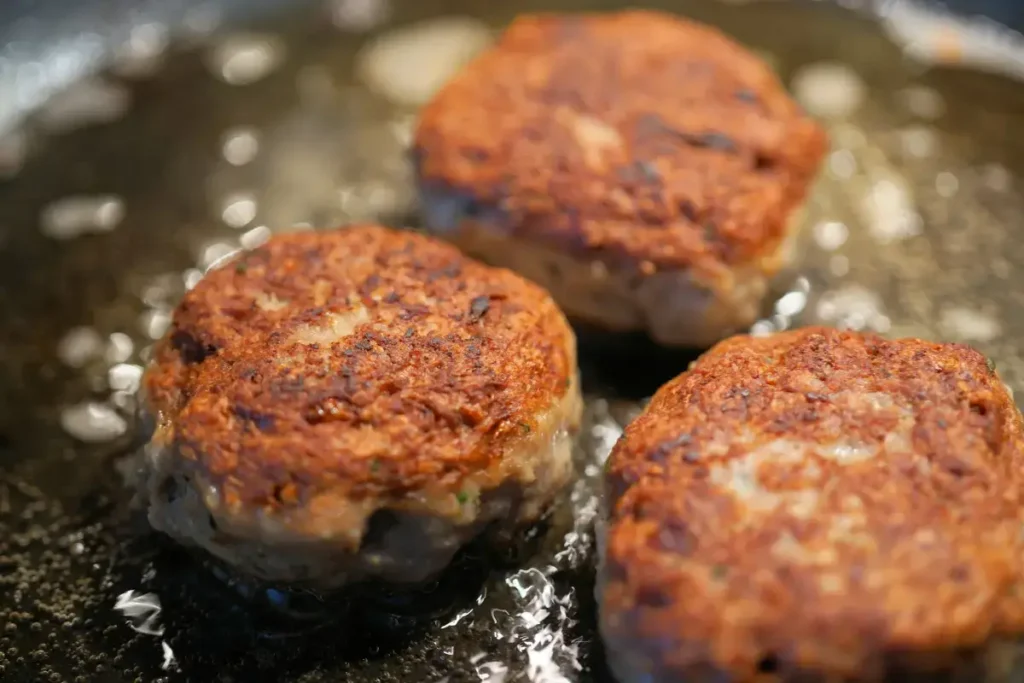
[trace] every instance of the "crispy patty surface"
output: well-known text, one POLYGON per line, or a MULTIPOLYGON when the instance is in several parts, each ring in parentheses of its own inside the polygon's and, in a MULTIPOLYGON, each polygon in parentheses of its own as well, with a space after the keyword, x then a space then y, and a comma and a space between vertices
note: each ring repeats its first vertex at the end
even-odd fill
MULTIPOLYGON (((344 554, 358 552, 373 513, 383 510, 412 521, 423 534, 441 531, 449 557, 463 535, 451 531, 478 527, 495 515, 537 517, 572 473, 566 450, 554 463, 551 454, 580 419, 574 337, 561 312, 543 290, 510 272, 484 266, 429 238, 367 224, 332 231, 286 234, 210 273, 184 297, 143 381, 149 409, 156 415, 150 516, 161 529, 231 560, 230 545, 253 541, 261 546, 246 559, 263 578, 303 578, 304 573, 345 572, 344 554), (280 571, 256 558, 280 545, 308 548, 322 542, 317 570, 280 571), (496 508, 488 501, 510 487, 517 492, 516 503, 496 508), (195 516, 210 515, 210 524, 197 532, 195 516), (194 500, 185 508, 175 509, 186 494, 194 500)), ((369 558, 351 575, 372 575, 375 558, 369 558)))
POLYGON ((471 217, 497 225, 513 235, 645 275, 662 270, 688 269, 698 280, 720 284, 737 265, 753 263, 774 252, 786 234, 792 213, 803 200, 827 145, 823 129, 802 113, 763 61, 716 30, 654 11, 632 11, 601 15, 527 15, 516 20, 496 44, 456 76, 422 112, 414 141, 419 178, 426 193, 451 193, 472 197, 471 217))
POLYGON ((626 429, 607 462, 607 522, 602 541, 600 624, 612 666, 622 681, 798 681, 880 680, 896 671, 944 670, 963 654, 1024 631, 1021 417, 1006 388, 981 354, 965 346, 810 328, 764 338, 736 337, 721 343, 656 393, 645 412, 626 429))

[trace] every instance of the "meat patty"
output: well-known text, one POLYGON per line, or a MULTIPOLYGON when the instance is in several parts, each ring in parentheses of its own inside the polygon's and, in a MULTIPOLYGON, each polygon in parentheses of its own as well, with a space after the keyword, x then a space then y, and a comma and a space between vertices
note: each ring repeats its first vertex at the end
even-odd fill
POLYGON ((149 518, 153 526, 185 544, 197 546, 255 578, 330 588, 365 579, 412 583, 428 579, 444 567, 459 547, 493 523, 510 528, 540 519, 572 476, 571 433, 578 426, 581 409, 573 334, 562 313, 544 291, 511 272, 485 266, 430 238, 365 224, 333 231, 286 234, 210 273, 183 299, 144 379, 147 406, 158 423, 147 454, 149 518))
POLYGON ((516 20, 497 43, 454 78, 422 112, 415 135, 414 155, 427 228, 484 260, 512 268, 546 287, 569 315, 615 331, 644 330, 664 345, 705 346, 755 321, 771 276, 790 258, 803 203, 827 146, 823 129, 802 113, 763 61, 715 29, 651 11, 630 11, 603 15, 529 15, 516 20))
POLYGON ((607 502, 599 584, 600 626, 612 668, 622 683, 815 681, 944 680, 1001 680, 1008 662, 1002 646, 1024 630, 1024 538, 1022 534, 1022 420, 1006 388, 981 354, 965 346, 810 328, 764 338, 734 337, 714 347, 686 372, 661 388, 613 449, 606 468, 607 502))

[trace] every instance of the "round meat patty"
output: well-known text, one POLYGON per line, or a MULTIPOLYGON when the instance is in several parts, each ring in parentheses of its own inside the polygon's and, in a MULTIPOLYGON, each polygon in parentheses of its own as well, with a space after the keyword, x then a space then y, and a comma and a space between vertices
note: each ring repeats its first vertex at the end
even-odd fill
POLYGON ((546 292, 509 271, 487 267, 432 239, 376 226, 354 226, 339 230, 282 235, 212 272, 184 297, 144 379, 147 406, 158 425, 147 452, 149 517, 153 526, 185 544, 198 546, 254 578, 332 588, 365 579, 413 583, 438 574, 462 545, 493 524, 513 529, 543 517, 572 475, 571 432, 577 428, 581 410, 573 332, 546 292))
POLYGON ((792 256, 801 208, 827 146, 823 128, 803 114, 762 60, 714 29, 655 12, 633 11, 604 15, 531 15, 516 20, 495 46, 467 65, 422 112, 415 136, 414 154, 427 228, 486 261, 512 268, 546 287, 570 316, 615 331, 643 330, 663 344, 703 347, 755 321, 772 275, 792 256))
POLYGON ((626 429, 606 464, 607 501, 599 585, 600 626, 611 666, 622 683, 917 680, 978 682, 1003 679, 1010 664, 1004 645, 1024 630, 1024 539, 1022 419, 1006 388, 981 354, 965 346, 810 328, 764 338, 736 337, 719 344, 656 393, 645 412, 626 429))

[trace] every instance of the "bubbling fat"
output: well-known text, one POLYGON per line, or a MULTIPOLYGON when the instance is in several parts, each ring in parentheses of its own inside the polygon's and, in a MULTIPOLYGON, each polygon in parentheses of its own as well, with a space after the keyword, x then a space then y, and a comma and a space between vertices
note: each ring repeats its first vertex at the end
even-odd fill
POLYGON ((218 490, 190 459, 183 457, 172 439, 160 437, 174 426, 161 427, 145 450, 145 487, 150 525, 187 546, 203 549, 241 574, 262 581, 303 585, 320 590, 332 590, 358 581, 375 580, 398 584, 417 584, 434 578, 449 564, 459 549, 491 527, 510 533, 544 517, 571 479, 574 471, 572 434, 579 424, 582 407, 578 378, 574 376, 564 396, 537 419, 535 428, 499 459, 494 467, 464 479, 458 491, 479 491, 479 495, 463 501, 451 489, 422 490, 400 497, 391 496, 352 498, 337 490, 319 493, 296 508, 271 510, 249 505, 229 510, 218 490))

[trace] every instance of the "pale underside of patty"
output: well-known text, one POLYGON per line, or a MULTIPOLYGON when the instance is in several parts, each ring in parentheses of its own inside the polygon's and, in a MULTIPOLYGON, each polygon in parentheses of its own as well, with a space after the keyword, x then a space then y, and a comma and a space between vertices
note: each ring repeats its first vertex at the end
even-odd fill
POLYGON ((491 527, 511 533, 545 517, 573 475, 572 434, 578 426, 583 404, 575 376, 568 389, 546 412, 538 415, 531 433, 502 455, 491 469, 461 481, 458 491, 443 489, 413 491, 403 495, 351 498, 341 492, 327 491, 299 507, 271 512, 247 508, 233 513, 224 505, 218 490, 173 443, 162 443, 159 431, 145 451, 150 524, 185 545, 203 549, 243 574, 265 581, 305 585, 328 590, 368 579, 411 585, 431 579, 443 570, 460 548, 491 527))
POLYGON ((647 332, 656 342, 669 346, 704 348, 729 335, 749 328, 759 318, 773 275, 795 263, 804 211, 794 211, 784 240, 755 261, 735 266, 712 282, 683 267, 645 274, 638 263, 628 269, 616 268, 599 259, 587 259, 560 248, 516 235, 497 209, 480 209, 466 215, 473 202, 459 191, 420 188, 425 225, 432 234, 450 241, 467 253, 490 264, 513 270, 545 288, 570 317, 616 332, 647 332))

